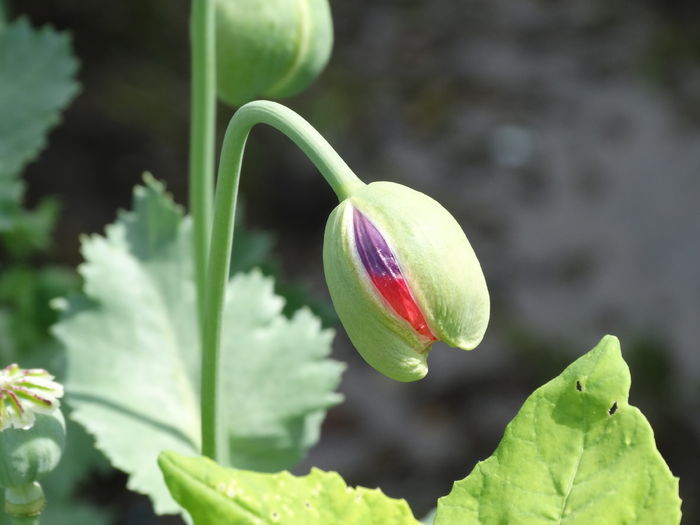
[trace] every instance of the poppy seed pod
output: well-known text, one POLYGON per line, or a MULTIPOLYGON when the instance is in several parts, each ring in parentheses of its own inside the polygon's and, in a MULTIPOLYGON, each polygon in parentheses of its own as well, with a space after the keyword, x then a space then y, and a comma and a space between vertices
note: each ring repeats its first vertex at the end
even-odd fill
POLYGON ((484 276, 477 258, 459 224, 439 203, 424 194, 395 183, 376 182, 363 187, 341 202, 330 215, 325 229, 323 258, 326 278, 333 303, 352 343, 368 363, 386 376, 401 381, 413 381, 423 378, 427 372, 426 358, 433 343, 439 341, 467 350, 475 348, 483 338, 489 318, 489 297, 484 276))
POLYGON ((61 457, 65 440, 65 421, 59 408, 60 404, 59 398, 63 395, 63 386, 54 381, 54 377, 43 369, 21 369, 17 364, 12 364, 0 370, 0 486, 7 488, 22 488, 41 479, 56 467, 61 457))
POLYGON ((318 76, 330 57, 333 40, 333 27, 328 0, 217 0, 215 14, 216 26, 217 85, 219 97, 228 104, 237 106, 261 96, 276 98, 281 98, 292 95, 304 89, 318 76))

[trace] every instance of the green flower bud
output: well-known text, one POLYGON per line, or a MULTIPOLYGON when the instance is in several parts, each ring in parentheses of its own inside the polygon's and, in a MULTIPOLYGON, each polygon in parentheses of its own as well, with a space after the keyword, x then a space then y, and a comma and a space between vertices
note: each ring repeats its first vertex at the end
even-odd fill
POLYGON ((292 95, 306 88, 319 74, 329 59, 333 41, 333 27, 328 0, 216 0, 216 43, 218 95, 226 103, 236 106, 261 96, 280 98, 292 95))
POLYGON ((58 397, 62 396, 63 390, 61 385, 53 381, 53 376, 40 369, 21 369, 14 364, 0 371, 0 486, 8 488, 23 487, 41 479, 55 468, 61 457, 65 441, 65 422, 59 407, 58 397))
POLYGON ((474 349, 483 338, 489 318, 489 295, 481 267, 462 229, 453 217, 437 202, 424 194, 395 183, 377 182, 363 187, 338 205, 328 219, 324 239, 324 271, 333 303, 352 343, 367 362, 386 376, 401 381, 413 381, 423 378, 428 370, 426 360, 432 344, 438 340, 466 350, 474 349))

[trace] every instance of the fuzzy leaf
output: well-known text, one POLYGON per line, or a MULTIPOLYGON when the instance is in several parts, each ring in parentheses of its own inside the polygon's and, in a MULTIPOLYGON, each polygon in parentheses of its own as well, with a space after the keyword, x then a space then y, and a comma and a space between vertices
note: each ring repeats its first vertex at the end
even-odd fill
POLYGON ((479 463, 468 477, 455 483, 452 492, 438 501, 437 525, 461 523, 479 525, 502 523, 521 525, 552 523, 564 525, 636 525, 677 524, 681 517, 678 483, 656 448, 652 429, 640 410, 628 404, 630 372, 621 355, 618 339, 607 335, 595 348, 566 368, 562 374, 534 392, 508 426, 503 439, 492 457, 479 463))
POLYGON ((12 215, 16 213, 22 194, 22 183, 16 178, 23 167, 38 154, 45 144, 47 131, 59 121, 60 110, 78 93, 78 85, 74 77, 78 66, 76 59, 72 56, 69 38, 66 33, 59 33, 48 27, 35 30, 23 18, 5 27, 0 36, 0 231, 12 227, 12 215))
POLYGON ((355 488, 348 487, 339 474, 313 468, 307 476, 297 477, 287 472, 268 474, 242 470, 223 468, 206 457, 186 457, 171 451, 164 451, 159 458, 159 463, 168 487, 175 498, 191 515, 196 525, 215 525, 226 523, 258 525, 280 523, 287 525, 341 524, 346 525, 418 525, 406 501, 390 498, 377 489, 355 488))
MULTIPOLYGON (((180 510, 170 497, 156 465, 157 454, 165 448, 189 454, 199 454, 200 415, 199 400, 200 355, 197 342, 195 298, 192 264, 190 222, 163 192, 161 185, 148 176, 145 187, 135 188, 134 212, 122 213, 117 221, 107 228, 106 235, 83 238, 82 250, 86 261, 79 269, 84 279, 84 294, 63 302, 64 316, 53 331, 68 349, 67 399, 74 408, 73 417, 95 435, 97 445, 115 466, 130 474, 129 488, 150 495, 159 514, 180 510)), ((308 311, 300 310, 290 320, 281 315, 283 301, 273 293, 273 281, 255 271, 234 277, 228 287, 222 334, 223 421, 230 445, 230 465, 260 470, 277 470, 292 466, 317 439, 325 409, 341 400, 334 392, 343 366, 327 358, 332 337, 308 311)))

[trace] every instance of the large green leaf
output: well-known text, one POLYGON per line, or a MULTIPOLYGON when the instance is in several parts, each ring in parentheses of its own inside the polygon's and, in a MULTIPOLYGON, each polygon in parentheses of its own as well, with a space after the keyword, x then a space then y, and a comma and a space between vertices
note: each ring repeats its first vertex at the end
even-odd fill
POLYGON ((449 495, 439 500, 435 524, 502 524, 521 525, 551 523, 570 525, 671 525, 679 522, 681 514, 678 484, 656 448, 651 427, 639 410, 627 403, 631 376, 621 356, 618 339, 607 335, 595 348, 565 369, 563 373, 533 393, 507 428, 503 439, 492 457, 479 463, 468 477, 456 483, 449 495))
MULTIPOLYGON (((199 404, 200 355, 197 343, 195 296, 192 266, 190 223, 151 177, 146 179, 146 186, 134 189, 134 212, 122 213, 117 222, 107 228, 106 235, 83 238, 82 250, 86 261, 79 270, 84 279, 84 294, 60 302, 65 314, 54 331, 68 350, 67 398, 74 409, 73 417, 95 435, 97 445, 116 467, 130 473, 129 488, 150 495, 158 513, 179 511, 167 491, 156 464, 157 453, 166 448, 189 454, 199 454, 200 413, 199 404)), ((326 408, 341 401, 335 392, 343 365, 327 358, 332 337, 307 310, 299 310, 290 320, 280 314, 284 301, 273 294, 273 281, 255 271, 234 277, 228 287, 222 335, 223 407, 230 446, 230 465, 259 470, 278 470, 293 465, 318 438, 319 426, 326 408)))
POLYGON ((242 470, 223 468, 206 457, 187 457, 167 450, 160 455, 159 463, 168 487, 175 498, 191 515, 196 525, 243 524, 328 525, 332 524, 355 525, 419 525, 405 500, 389 498, 378 489, 354 488, 348 487, 339 474, 314 469, 306 476, 296 477, 287 472, 268 474, 242 470))
POLYGON ((68 36, 64 33, 59 33, 48 27, 37 30, 31 28, 26 20, 21 19, 6 27, 0 34, 0 231, 12 226, 12 217, 17 212, 22 193, 22 183, 16 178, 24 165, 35 157, 44 146, 48 130, 59 121, 60 110, 78 93, 78 85, 74 78, 78 65, 72 54, 68 36))

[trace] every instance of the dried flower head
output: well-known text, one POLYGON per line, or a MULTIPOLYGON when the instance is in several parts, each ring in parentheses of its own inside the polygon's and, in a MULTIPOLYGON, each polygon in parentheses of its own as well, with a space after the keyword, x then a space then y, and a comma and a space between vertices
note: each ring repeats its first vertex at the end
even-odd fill
POLYGON ((51 414, 60 406, 59 398, 63 396, 64 391, 62 385, 54 381, 54 376, 42 369, 22 369, 16 364, 11 364, 0 371, 0 431, 10 428, 28 429, 33 426, 36 413, 51 414))

